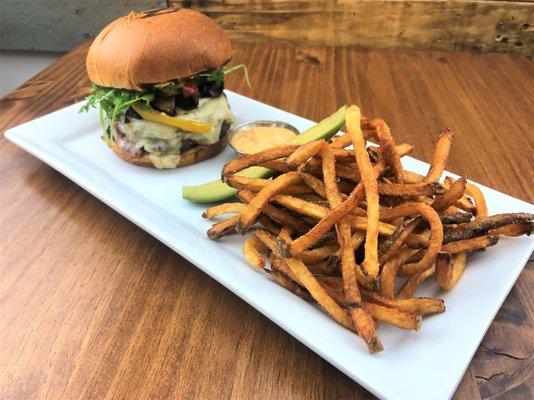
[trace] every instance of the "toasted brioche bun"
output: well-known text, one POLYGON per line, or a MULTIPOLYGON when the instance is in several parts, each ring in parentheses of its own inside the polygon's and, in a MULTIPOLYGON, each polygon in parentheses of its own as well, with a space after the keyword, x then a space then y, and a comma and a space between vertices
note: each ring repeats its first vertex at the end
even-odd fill
POLYGON ((203 14, 189 9, 168 8, 159 10, 152 10, 139 13, 131 13, 112 22, 100 32, 90 47, 86 61, 87 72, 91 81, 99 86, 140 91, 143 84, 162 83, 191 76, 204 71, 219 68, 231 59, 232 52, 231 43, 217 23, 203 14))
MULTIPOLYGON (((215 143, 210 145, 201 145, 182 153, 179 163, 177 167, 182 167, 198 163, 202 161, 213 157, 220 153, 226 146, 228 141, 228 137, 226 134, 222 139, 215 143)), ((134 164, 149 167, 155 167, 148 154, 141 156, 133 156, 118 147, 115 142, 110 142, 105 140, 106 143, 113 151, 117 155, 125 161, 134 164)))

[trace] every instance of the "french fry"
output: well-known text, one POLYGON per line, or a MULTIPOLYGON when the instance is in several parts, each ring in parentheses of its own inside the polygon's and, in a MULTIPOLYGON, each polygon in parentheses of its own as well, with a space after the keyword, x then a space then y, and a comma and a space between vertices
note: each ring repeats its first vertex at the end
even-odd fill
POLYGON ((253 154, 241 156, 229 162, 222 168, 221 179, 225 183, 227 177, 251 166, 289 156, 293 152, 300 146, 296 145, 287 145, 285 146, 274 147, 253 154))
POLYGON ((348 329, 354 330, 352 323, 346 311, 331 298, 313 275, 301 261, 293 258, 290 258, 285 260, 291 270, 303 287, 305 287, 318 304, 322 306, 325 311, 333 318, 348 329))
POLYGON ((438 182, 420 183, 409 183, 403 184, 389 183, 379 182, 378 185, 379 194, 393 196, 430 196, 439 194, 444 193, 444 189, 442 185, 438 182))
POLYGON ((421 325, 422 319, 421 315, 408 313, 400 311, 398 309, 386 307, 375 303, 364 302, 365 309, 370 313, 372 317, 381 322, 384 322, 402 329, 419 331, 421 325))
POLYGON ((445 168, 446 163, 450 151, 453 135, 449 129, 445 129, 439 135, 435 150, 434 157, 428 172, 422 182, 434 182, 439 181, 442 174, 445 168))
POLYGON ((402 223, 398 225, 394 232, 379 246, 379 252, 380 256, 379 260, 380 264, 383 264, 389 260, 397 251, 404 243, 409 236, 413 231, 420 223, 422 221, 421 217, 416 217, 409 219, 405 219, 402 223))
POLYGON ((376 138, 379 142, 382 155, 385 161, 386 165, 390 167, 397 183, 402 184, 403 182, 403 168, 398 154, 396 150, 395 143, 391 134, 389 126, 382 120, 372 120, 371 123, 376 129, 376 138))
POLYGON ((286 160, 286 164, 291 168, 296 168, 315 155, 321 151, 322 146, 327 143, 323 140, 319 140, 315 141, 309 142, 299 147, 292 153, 288 156, 286 160))
POLYGON ((265 248, 259 239, 254 236, 249 236, 245 241, 242 248, 243 253, 245 258, 250 265, 256 268, 263 269, 265 266, 265 260, 261 253, 265 248))
POLYGON ((364 190, 367 203, 367 226, 365 246, 365 257, 362 263, 362 267, 370 277, 375 278, 378 274, 379 269, 378 256, 378 233, 379 211, 379 199, 377 179, 378 175, 372 165, 366 150, 365 141, 360 124, 361 114, 359 108, 355 106, 351 106, 347 108, 345 115, 345 123, 347 131, 353 143, 356 161, 363 185, 364 190))
POLYGON ((280 231, 280 228, 276 222, 271 219, 271 218, 264 214, 265 215, 261 215, 258 219, 259 224, 260 223, 263 228, 275 235, 278 235, 280 231))
POLYGON ((443 225, 457 224, 461 224, 465 223, 470 222, 473 217, 473 214, 464 212, 455 212, 451 214, 439 214, 440 220, 441 220, 443 225))
MULTIPOLYGON (((301 233, 305 232, 307 228, 303 222, 289 213, 283 210, 273 206, 269 204, 263 206, 262 211, 273 220, 278 223, 282 225, 287 226, 293 230, 293 231, 301 233)), ((250 203, 255 196, 252 192, 244 190, 240 190, 237 194, 238 198, 245 203, 250 203)))
POLYGON ((419 314, 423 315, 441 313, 445 311, 444 300, 436 298, 416 297, 402 299, 398 298, 386 298, 375 292, 366 289, 362 289, 362 295, 366 301, 382 305, 386 307, 395 308, 401 311, 414 314, 419 314))
POLYGON ((390 260, 383 265, 381 273, 379 279, 380 287, 380 291, 381 295, 387 298, 393 298, 395 295, 395 283, 397 275, 398 269, 412 256, 419 251, 405 248, 405 251, 401 251, 396 253, 390 260))
POLYGON ((239 220, 240 214, 232 217, 228 219, 215 224, 208 230, 207 234, 210 239, 215 240, 219 240, 224 236, 228 234, 235 233, 235 227, 239 220))
POLYGON ((500 235, 514 237, 525 235, 530 236, 534 231, 534 222, 522 222, 520 223, 516 223, 512 224, 502 227, 490 230, 488 234, 497 236, 500 235))
POLYGON ((422 272, 426 269, 430 268, 442 246, 443 238, 443 226, 439 217, 435 210, 427 205, 419 203, 405 203, 392 209, 381 211, 381 219, 388 220, 411 215, 420 215, 430 224, 430 241, 426 252, 422 259, 418 262, 404 265, 402 268, 403 273, 412 275, 413 274, 422 272))
POLYGON ((290 268, 283 257, 275 255, 274 253, 270 253, 269 260, 272 270, 282 273, 288 277, 296 283, 302 286, 299 279, 290 268))
MULTIPOLYGON (((349 312, 357 332, 366 342, 370 351, 373 352, 378 351, 382 347, 376 333, 376 327, 374 322, 368 312, 362 306, 362 301, 358 285, 357 274, 358 269, 363 273, 357 265, 355 260, 354 249, 352 242, 351 228, 346 217, 337 222, 336 226, 341 254, 341 266, 343 282, 343 286, 349 312)), ((342 198, 337 185, 336 179, 335 158, 333 153, 327 146, 323 146, 322 151, 324 185, 328 200, 332 208, 337 206, 342 203, 342 198)))
POLYGON ((216 217, 222 215, 230 213, 241 213, 246 207, 246 205, 242 203, 225 203, 214 206, 210 207, 202 214, 203 218, 211 219, 216 217))
POLYGON ((426 280, 435 274, 435 267, 432 267, 421 273, 413 275, 408 277, 402 286, 397 294, 396 298, 402 299, 411 298, 419 286, 426 280))
MULTIPOLYGON (((255 193, 258 192, 271 184, 272 181, 267 179, 249 178, 237 175, 230 175, 227 179, 227 183, 228 185, 237 189, 245 189, 255 193)), ((295 195, 311 193, 312 191, 307 185, 301 184, 297 184, 292 186, 285 189, 282 193, 295 195)))
POLYGON ((236 225, 236 230, 239 232, 246 232, 252 224, 254 224, 261 212, 263 207, 268 203, 270 199, 287 188, 300 182, 300 178, 296 172, 290 172, 279 176, 273 180, 271 184, 260 190, 257 194, 249 203, 244 211, 240 215, 239 221, 236 225))
POLYGON ((269 160, 271 161, 266 161, 259 164, 258 165, 262 167, 276 171, 280 173, 286 173, 292 171, 283 160, 269 160))
POLYGON ((475 185, 471 183, 467 182, 466 185, 466 191, 467 195, 473 198, 475 202, 476 212, 476 218, 484 217, 488 217, 488 210, 485 198, 483 194, 479 188, 475 185))
POLYGON ((498 240, 498 236, 486 235, 482 236, 479 236, 468 239, 451 242, 447 243, 442 246, 441 251, 451 254, 455 254, 466 251, 470 251, 484 249, 493 245, 497 244, 498 240))
POLYGON ((437 196, 434 200, 431 205, 434 209, 438 211, 442 211, 455 204, 462 198, 465 192, 467 183, 466 178, 462 177, 454 182, 448 189, 444 194, 437 196))
POLYGON ((325 190, 324 185, 320 179, 299 169, 297 172, 305 184, 310 188, 317 194, 323 198, 326 198, 326 194, 325 190))
MULTIPOLYGON (((468 196, 464 195, 456 202, 455 206, 460 209, 467 212, 472 213, 476 213, 476 207, 468 196)), ((444 181, 444 185, 446 188, 450 188, 454 181, 451 177, 446 177, 444 181)))
POLYGON ((321 262, 325 260, 339 249, 339 247, 336 243, 336 245, 328 245, 317 248, 310 250, 305 251, 300 254, 300 258, 306 265, 310 264, 317 263, 321 262))
POLYGON ((278 245, 283 256, 287 256, 288 251, 288 247, 292 241, 291 234, 292 236, 292 232, 289 228, 285 227, 282 227, 278 235, 277 239, 278 245))
POLYGON ((268 274, 274 278, 280 285, 296 295, 306 301, 312 301, 313 299, 307 290, 302 287, 291 279, 286 275, 279 271, 269 270, 265 270, 268 274))
POLYGON ((447 256, 439 257, 436 261, 436 268, 435 281, 445 290, 450 290, 457 284, 465 269, 468 256, 468 252, 462 252, 451 256, 447 253, 439 253, 447 256))
POLYGON ((308 268, 312 274, 317 275, 338 275, 338 271, 336 267, 330 265, 325 261, 322 262, 306 264, 308 268))
POLYGON ((444 235, 443 242, 447 243, 459 240, 463 240, 475 237, 475 236, 486 235, 490 230, 500 228, 512 224, 534 221, 534 214, 526 213, 507 213, 503 214, 498 214, 488 217, 480 217, 471 222, 464 224, 449 230, 444 235))

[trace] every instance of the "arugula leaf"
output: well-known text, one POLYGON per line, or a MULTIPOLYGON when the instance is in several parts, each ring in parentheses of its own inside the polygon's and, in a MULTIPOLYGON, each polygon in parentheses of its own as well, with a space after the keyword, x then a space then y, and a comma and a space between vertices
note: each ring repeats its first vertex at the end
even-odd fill
POLYGON ((251 83, 250 82, 247 68, 245 64, 241 64, 234 66, 230 67, 224 66, 212 72, 199 74, 198 76, 202 77, 206 77, 208 81, 214 81, 218 85, 222 85, 225 75, 236 71, 242 69, 244 74, 245 80, 248 86, 251 87, 251 83))
POLYGON ((154 100, 155 95, 151 93, 141 93, 118 89, 101 87, 102 86, 92 84, 93 93, 86 98, 86 104, 80 108, 80 112, 87 112, 91 107, 94 108, 100 106, 105 115, 113 121, 117 118, 122 116, 130 106, 132 104, 139 101, 148 104, 154 100))

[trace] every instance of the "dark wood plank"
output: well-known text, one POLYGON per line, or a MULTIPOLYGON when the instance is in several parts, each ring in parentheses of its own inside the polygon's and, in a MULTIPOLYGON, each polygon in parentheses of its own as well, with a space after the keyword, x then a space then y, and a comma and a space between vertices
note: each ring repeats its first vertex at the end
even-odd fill
POLYGON ((253 43, 289 43, 300 45, 359 46, 373 49, 380 48, 404 48, 442 50, 454 50, 514 52, 532 56, 534 49, 534 32, 532 28, 534 16, 534 4, 530 2, 479 0, 445 1, 437 0, 387 0, 345 1, 323 0, 262 1, 224 0, 171 0, 170 4, 177 7, 190 7, 202 12, 217 20, 234 41, 253 43))
MULTIPOLYGON (((1 231, 0 250, 0 397, 7 399, 48 398, 227 398, 371 398, 368 393, 202 272, 49 167, 1 138, 0 143, 1 231)), ((249 89, 238 75, 228 78, 228 88, 317 121, 346 101, 361 104, 367 115, 384 117, 390 123, 397 138, 416 144, 415 157, 429 160, 438 130, 448 125, 456 132, 455 147, 448 168, 526 201, 534 202, 533 173, 531 166, 532 145, 534 68, 531 62, 520 56, 489 54, 457 54, 434 52, 371 51, 315 47, 305 48, 242 44, 235 46, 234 63, 248 63, 254 88, 249 89)), ((527 266, 489 330, 457 392, 457 398, 532 398, 532 329, 534 276, 531 263, 527 266)), ((88 89, 83 67, 87 44, 64 56, 55 64, 0 101, 0 132, 80 99, 88 89)))

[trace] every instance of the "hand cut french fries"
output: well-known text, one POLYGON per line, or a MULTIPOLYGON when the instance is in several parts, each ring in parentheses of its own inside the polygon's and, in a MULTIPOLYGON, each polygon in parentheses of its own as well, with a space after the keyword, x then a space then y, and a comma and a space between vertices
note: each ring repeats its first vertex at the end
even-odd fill
POLYGON ((404 169, 399 159, 412 151, 413 146, 406 144, 396 145, 388 125, 382 120, 361 117, 360 111, 355 105, 347 108, 345 119, 347 132, 328 141, 320 140, 301 145, 279 146, 254 154, 243 156, 226 164, 221 175, 223 180, 238 190, 237 197, 240 202, 216 205, 207 209, 202 217, 211 219, 226 214, 236 214, 214 224, 208 231, 208 237, 218 240, 231 233, 252 231, 244 240, 243 253, 247 262, 302 299, 316 302, 338 323, 359 335, 371 353, 383 350, 377 331, 378 323, 386 323, 402 329, 419 330, 423 316, 445 312, 444 300, 437 298, 413 297, 424 280, 447 291, 456 286, 468 264, 469 254, 496 244, 500 236, 515 237, 534 233, 534 214, 513 213, 490 216, 482 191, 463 177, 457 180, 447 177, 440 183, 451 147, 453 135, 447 128, 439 134, 431 166, 425 176, 404 169), (250 166, 264 166, 273 170, 273 178, 253 179, 237 174, 250 166), (367 138, 373 138, 380 146, 365 147, 367 138), (405 279, 398 289, 398 279, 405 279))

